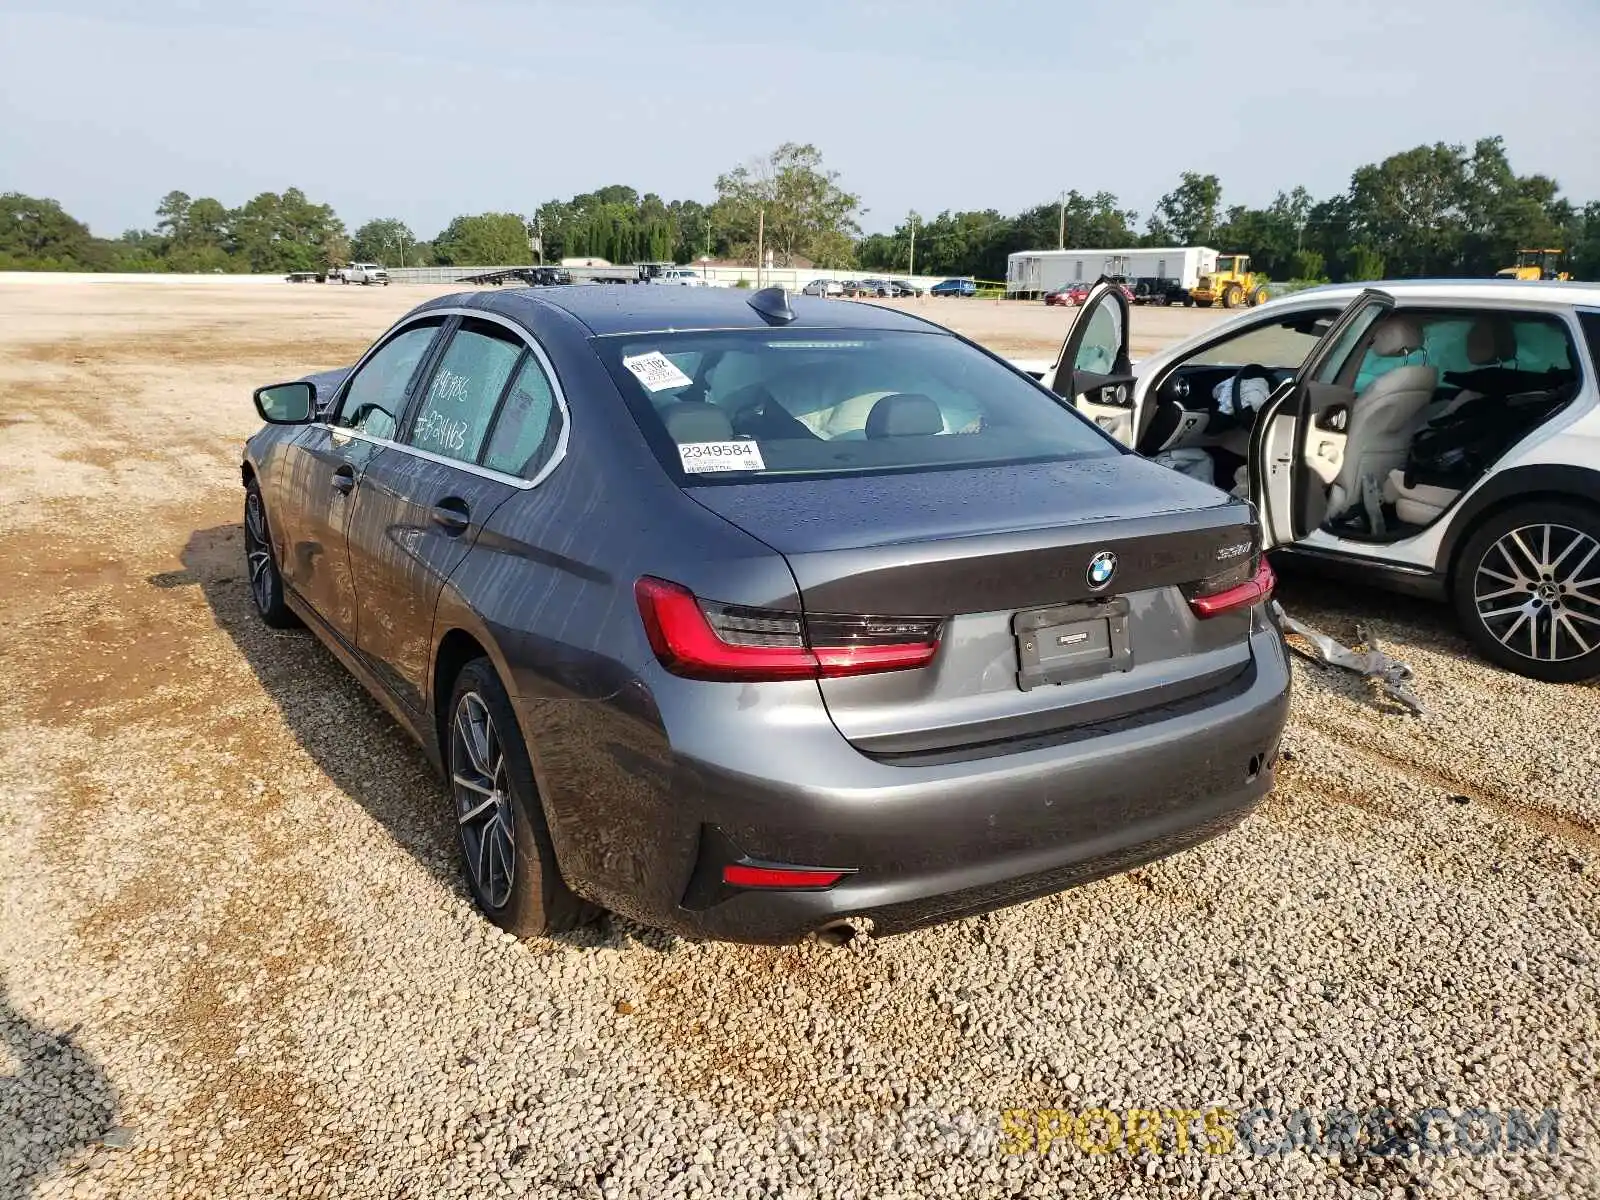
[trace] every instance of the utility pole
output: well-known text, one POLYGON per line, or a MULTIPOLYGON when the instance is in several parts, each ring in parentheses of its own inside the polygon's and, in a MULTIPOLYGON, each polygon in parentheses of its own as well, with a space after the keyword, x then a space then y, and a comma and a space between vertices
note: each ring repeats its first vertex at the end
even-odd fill
POLYGON ((708 217, 705 221, 706 243, 705 255, 708 260, 711 256, 711 239, 712 223, 708 217))
POLYGON ((908 258, 908 276, 914 276, 914 263, 916 228, 916 215, 913 213, 910 220, 910 244, 908 258))
POLYGON ((1064 189, 1060 194, 1059 199, 1059 217, 1058 240, 1058 250, 1064 250, 1065 220, 1065 199, 1066 193, 1064 189))
POLYGON ((756 268, 757 274, 757 289, 761 287, 763 278, 764 256, 764 206, 758 210, 758 252, 756 268))

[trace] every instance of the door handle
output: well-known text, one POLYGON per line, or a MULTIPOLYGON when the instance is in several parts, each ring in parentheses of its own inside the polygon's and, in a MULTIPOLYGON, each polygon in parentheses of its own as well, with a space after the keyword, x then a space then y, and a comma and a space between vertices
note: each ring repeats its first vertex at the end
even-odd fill
POLYGON ((331 482, 333 489, 343 495, 348 495, 353 489, 355 485, 355 475, 353 467, 343 464, 334 471, 331 482))
POLYGON ((447 497, 437 501, 432 510, 432 520, 450 536, 456 536, 468 529, 470 522, 470 509, 465 501, 457 497, 447 497))

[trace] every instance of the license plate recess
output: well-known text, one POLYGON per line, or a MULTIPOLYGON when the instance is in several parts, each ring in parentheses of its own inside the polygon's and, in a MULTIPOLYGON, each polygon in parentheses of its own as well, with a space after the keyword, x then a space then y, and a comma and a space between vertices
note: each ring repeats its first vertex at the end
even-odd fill
POLYGON ((1012 621, 1019 661, 1018 682, 1020 690, 1075 681, 1130 669, 1133 663, 1128 631, 1129 602, 1121 596, 1016 612, 1012 621))

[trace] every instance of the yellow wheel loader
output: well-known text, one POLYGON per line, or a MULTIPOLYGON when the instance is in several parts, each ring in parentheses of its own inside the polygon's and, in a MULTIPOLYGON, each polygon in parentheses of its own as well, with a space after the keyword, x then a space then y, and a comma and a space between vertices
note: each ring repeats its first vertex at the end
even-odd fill
POLYGON ((1496 271, 1495 277, 1523 280, 1569 281, 1572 277, 1567 264, 1565 250, 1557 248, 1523 249, 1517 251, 1516 265, 1496 271))
POLYGON ((1256 306, 1267 300, 1266 276, 1250 272, 1250 257, 1241 253, 1217 256, 1215 268, 1212 272, 1200 276, 1189 296, 1194 304, 1207 307, 1219 302, 1226 308, 1235 308, 1245 305, 1256 306))

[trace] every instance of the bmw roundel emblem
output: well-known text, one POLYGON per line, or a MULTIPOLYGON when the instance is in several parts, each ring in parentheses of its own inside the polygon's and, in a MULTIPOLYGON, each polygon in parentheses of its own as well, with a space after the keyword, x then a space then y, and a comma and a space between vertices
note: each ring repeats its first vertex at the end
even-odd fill
POLYGON ((1091 590, 1100 590, 1109 585, 1115 574, 1117 562, 1116 555, 1109 551, 1100 551, 1090 560, 1087 570, 1087 581, 1091 590))

